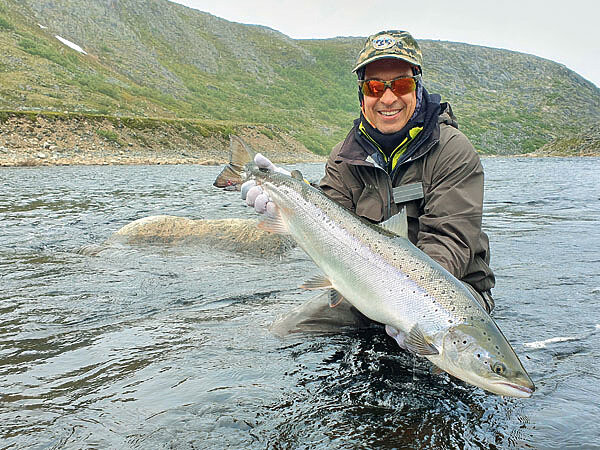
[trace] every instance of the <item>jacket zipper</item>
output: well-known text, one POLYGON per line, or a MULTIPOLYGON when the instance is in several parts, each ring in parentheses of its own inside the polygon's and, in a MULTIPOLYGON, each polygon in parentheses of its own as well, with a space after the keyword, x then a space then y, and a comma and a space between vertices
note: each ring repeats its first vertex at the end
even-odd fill
MULTIPOLYGON (((439 139, 434 139, 427 147, 427 148, 416 157, 412 157, 402 163, 393 170, 391 174, 384 169, 379 166, 373 166, 375 167, 384 173, 388 181, 387 186, 387 210, 384 216, 384 220, 390 219, 391 215, 391 211, 393 184, 393 179, 396 178, 399 172, 399 169, 407 164, 415 161, 419 159, 428 153, 433 147, 439 143, 439 139)), ((374 147, 378 151, 374 144, 367 139, 364 139, 365 142, 374 147)))

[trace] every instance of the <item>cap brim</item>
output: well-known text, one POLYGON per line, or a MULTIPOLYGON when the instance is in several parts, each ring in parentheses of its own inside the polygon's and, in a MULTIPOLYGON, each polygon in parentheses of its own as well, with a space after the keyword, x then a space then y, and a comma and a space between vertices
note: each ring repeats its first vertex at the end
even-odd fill
POLYGON ((406 62, 414 66, 420 67, 418 63, 412 59, 398 55, 382 54, 384 55, 377 55, 370 58, 362 62, 358 65, 352 70, 353 73, 372 62, 382 59, 398 59, 406 62))

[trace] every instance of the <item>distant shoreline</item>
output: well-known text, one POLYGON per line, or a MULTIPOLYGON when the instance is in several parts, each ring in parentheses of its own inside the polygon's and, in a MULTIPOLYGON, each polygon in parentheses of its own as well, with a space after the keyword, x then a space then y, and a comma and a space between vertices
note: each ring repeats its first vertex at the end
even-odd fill
MULTIPOLYGON (((129 155, 110 151, 112 149, 101 149, 96 152, 86 153, 76 157, 62 155, 58 152, 46 153, 39 151, 36 155, 28 152, 27 156, 7 156, 0 154, 0 168, 15 167, 37 167, 44 166, 48 167, 75 166, 159 165, 186 165, 215 166, 227 164, 229 159, 224 157, 214 159, 200 150, 196 150, 193 156, 180 156, 158 151, 149 151, 145 154, 138 153, 129 155)), ((482 159, 513 158, 577 158, 600 157, 600 153, 596 154, 576 155, 541 154, 495 155, 479 154, 482 159)), ((279 164, 311 163, 325 163, 326 159, 315 155, 315 158, 273 158, 279 164)))
MULTIPOLYGON (((276 163, 325 162, 327 156, 314 154, 289 133, 271 126, 176 119, 127 118, 69 113, 15 112, 0 111, 0 167, 63 166, 88 165, 176 165, 180 164, 211 165, 221 165, 229 162, 229 134, 237 134, 255 150, 265 154, 276 163)), ((537 152, 513 155, 499 155, 481 154, 482 158, 509 157, 567 157, 600 156, 600 150, 577 155, 566 152, 547 151, 543 148, 537 152)))
MULTIPOLYGON (((0 154, 0 168, 17 167, 38 167, 42 166, 49 167, 82 166, 155 165, 186 165, 215 166, 227 164, 228 159, 206 159, 201 156, 185 158, 166 154, 162 155, 153 152, 154 156, 124 156, 116 153, 112 154, 83 156, 79 158, 54 157, 50 158, 44 154, 23 159, 4 158, 0 154)), ((588 154, 580 156, 571 155, 529 154, 507 155, 498 155, 480 154, 481 159, 508 158, 512 159, 519 158, 589 158, 600 157, 600 154, 588 154)), ((297 159, 293 158, 282 160, 279 157, 277 163, 281 164, 312 163, 325 163, 325 158, 297 159)))
POLYGON ((115 117, 67 114, 0 112, 0 166, 9 167, 41 166, 92 165, 163 165, 184 164, 217 165, 229 162, 229 134, 237 134, 256 151, 265 153, 275 162, 312 162, 325 161, 325 156, 314 154, 288 133, 273 127, 258 125, 171 119, 122 118, 115 117))

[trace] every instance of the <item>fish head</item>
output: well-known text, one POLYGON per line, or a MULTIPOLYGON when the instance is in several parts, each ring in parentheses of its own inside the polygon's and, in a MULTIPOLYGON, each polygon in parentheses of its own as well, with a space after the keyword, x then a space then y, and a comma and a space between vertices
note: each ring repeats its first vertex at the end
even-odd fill
POLYGON ((462 324, 449 329, 444 333, 442 340, 443 351, 440 356, 444 370, 457 377, 490 392, 504 396, 527 398, 531 396, 536 388, 513 349, 502 333, 492 320, 475 325, 462 324))

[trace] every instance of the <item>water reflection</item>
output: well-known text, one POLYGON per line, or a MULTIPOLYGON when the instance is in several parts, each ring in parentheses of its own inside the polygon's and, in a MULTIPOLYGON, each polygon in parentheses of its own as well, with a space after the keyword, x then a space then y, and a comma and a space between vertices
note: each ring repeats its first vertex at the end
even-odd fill
MULTIPOLYGON (((297 335, 281 341, 267 331, 272 320, 311 296, 297 288, 315 268, 298 248, 273 258, 240 255, 190 242, 135 245, 120 243, 97 252, 76 251, 100 245, 126 223, 151 215, 168 214, 194 219, 249 218, 254 216, 239 203, 238 193, 223 193, 210 186, 220 168, 184 166, 158 167, 81 167, 10 169, 1 172, 9 193, 0 198, 0 215, 3 225, 0 250, 0 268, 3 284, 0 306, 0 438, 5 447, 100 448, 569 448, 598 448, 600 333, 593 332, 600 321, 596 308, 600 299, 599 160, 486 159, 486 200, 484 225, 492 241, 492 265, 498 277, 496 319, 520 356, 539 389, 529 400, 502 399, 445 375, 432 375, 428 363, 405 354, 379 329, 332 335, 297 335), (539 348, 523 345, 547 341, 547 345, 539 348), (575 337, 558 342, 556 337, 575 337)), ((317 179, 322 167, 314 165, 300 167, 310 179, 317 179)))
POLYGON ((334 346, 330 339, 322 338, 321 342, 297 345, 290 353, 296 363, 296 369, 285 375, 295 380, 296 389, 272 406, 279 424, 269 435, 266 443, 273 448, 294 448, 310 442, 324 448, 346 448, 357 445, 366 448, 464 448, 466 444, 490 448, 507 442, 516 435, 506 427, 507 415, 518 402, 488 395, 447 375, 432 375, 428 363, 398 351, 395 343, 388 339, 377 328, 359 333, 336 337, 334 346))

